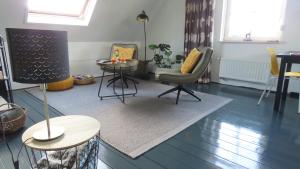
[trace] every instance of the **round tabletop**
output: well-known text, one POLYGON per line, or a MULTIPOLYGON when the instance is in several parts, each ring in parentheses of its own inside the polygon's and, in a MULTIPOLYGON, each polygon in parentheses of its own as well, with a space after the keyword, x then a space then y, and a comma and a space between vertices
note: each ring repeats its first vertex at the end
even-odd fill
POLYGON ((98 60, 97 63, 97 65, 99 65, 104 68, 116 68, 114 69, 122 68, 126 68, 137 67, 138 63, 138 60, 134 59, 130 60, 125 61, 127 62, 120 62, 104 61, 98 60))
POLYGON ((64 135, 55 140, 47 141, 39 141, 32 139, 33 133, 42 129, 46 128, 46 121, 39 122, 25 131, 22 136, 22 141, 25 145, 29 147, 37 150, 48 151, 54 151, 66 149, 78 146, 88 141, 94 137, 99 134, 101 125, 99 121, 93 118, 86 116, 74 115, 69 116, 63 116, 50 119, 50 126, 57 126, 64 127, 65 131, 64 135))

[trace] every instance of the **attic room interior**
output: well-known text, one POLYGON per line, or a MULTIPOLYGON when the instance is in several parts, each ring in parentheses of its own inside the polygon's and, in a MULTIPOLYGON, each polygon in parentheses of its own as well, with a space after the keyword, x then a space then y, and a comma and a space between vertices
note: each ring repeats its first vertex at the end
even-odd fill
POLYGON ((300 169, 300 80, 300 67, 299 24, 298 19, 300 0, 91 0, 0 0, 0 169, 253 169, 300 169))

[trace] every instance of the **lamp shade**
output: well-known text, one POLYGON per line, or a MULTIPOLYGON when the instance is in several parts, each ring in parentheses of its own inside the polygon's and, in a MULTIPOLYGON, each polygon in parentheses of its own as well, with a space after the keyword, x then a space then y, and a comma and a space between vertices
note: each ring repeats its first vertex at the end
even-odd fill
POLYGON ((143 12, 137 16, 137 21, 142 22, 148 22, 149 21, 149 17, 146 15, 145 11, 141 11, 143 12))
POLYGON ((69 70, 68 47, 67 32, 63 31, 43 30, 26 29, 6 28, 6 30, 10 59, 11 66, 13 78, 15 82, 35 84, 38 84, 55 82, 67 79, 69 76, 69 70))

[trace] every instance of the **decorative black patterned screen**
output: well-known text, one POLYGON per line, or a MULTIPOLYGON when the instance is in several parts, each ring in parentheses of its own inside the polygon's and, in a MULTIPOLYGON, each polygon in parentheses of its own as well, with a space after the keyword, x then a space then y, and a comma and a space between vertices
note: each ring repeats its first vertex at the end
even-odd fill
POLYGON ((69 77, 68 43, 67 36, 67 32, 63 31, 42 30, 24 29, 7 28, 6 31, 12 71, 14 82, 37 84, 54 82, 64 80, 69 77))

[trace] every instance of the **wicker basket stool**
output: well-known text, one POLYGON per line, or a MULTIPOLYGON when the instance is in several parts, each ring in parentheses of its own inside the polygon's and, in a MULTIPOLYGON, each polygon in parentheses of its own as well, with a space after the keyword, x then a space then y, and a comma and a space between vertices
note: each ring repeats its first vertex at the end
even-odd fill
POLYGON ((0 133, 6 132, 4 133, 6 134, 11 134, 17 131, 23 127, 24 127, 25 122, 26 118, 26 109, 14 104, 10 103, 7 103, 0 105, 0 107, 5 106, 9 107, 8 109, 0 111, 0 133))

